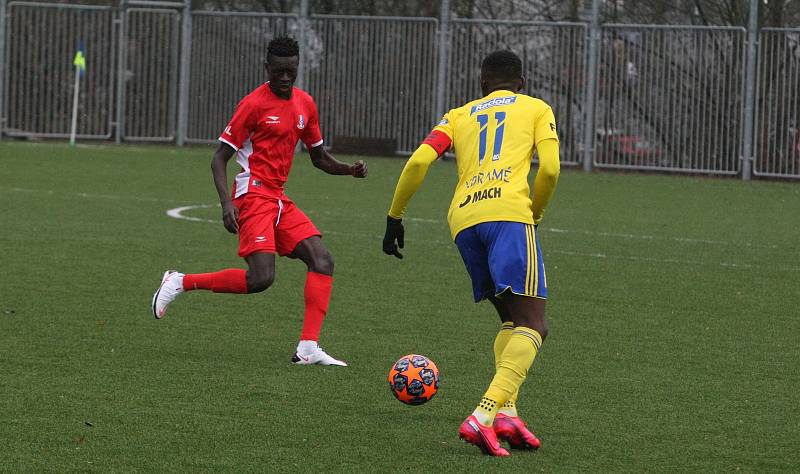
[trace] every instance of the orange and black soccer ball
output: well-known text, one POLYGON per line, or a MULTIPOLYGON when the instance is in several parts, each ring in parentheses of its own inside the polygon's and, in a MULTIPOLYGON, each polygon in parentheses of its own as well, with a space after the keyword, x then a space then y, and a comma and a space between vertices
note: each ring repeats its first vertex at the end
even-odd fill
POLYGON ((426 403, 437 393, 439 384, 439 371, 434 362, 424 356, 415 354, 410 354, 402 357, 394 363, 388 374, 388 381, 390 389, 396 398, 403 403, 411 405, 420 405, 426 403))

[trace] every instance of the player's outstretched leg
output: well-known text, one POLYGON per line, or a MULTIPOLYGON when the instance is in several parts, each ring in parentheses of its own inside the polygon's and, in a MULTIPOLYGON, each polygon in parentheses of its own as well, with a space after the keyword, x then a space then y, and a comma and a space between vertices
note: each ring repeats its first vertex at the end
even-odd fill
POLYGON ((164 273, 160 286, 154 294, 152 300, 151 309, 153 316, 157 319, 161 319, 165 314, 166 310, 170 303, 176 299, 178 295, 184 291, 183 284, 184 274, 173 270, 169 270, 164 273))
POLYGON ((197 274, 185 274, 172 270, 165 271, 161 284, 153 296, 151 310, 154 317, 159 320, 164 316, 170 303, 176 299, 178 295, 186 291, 201 290, 207 290, 219 293, 236 293, 241 294, 262 291, 271 284, 271 278, 266 282, 258 282, 252 289, 248 289, 247 276, 248 272, 241 269, 227 269, 216 272, 197 274))

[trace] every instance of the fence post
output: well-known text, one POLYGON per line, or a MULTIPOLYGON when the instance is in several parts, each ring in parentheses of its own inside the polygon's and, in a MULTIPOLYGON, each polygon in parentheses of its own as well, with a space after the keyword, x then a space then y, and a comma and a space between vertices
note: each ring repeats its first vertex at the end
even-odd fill
POLYGON ((599 12, 600 0, 593 0, 592 5, 592 16, 588 32, 589 36, 588 40, 589 42, 587 72, 586 80, 584 85, 585 89, 584 99, 585 101, 584 136, 583 143, 584 147, 583 164, 584 171, 591 171, 593 167, 594 154, 595 128, 595 100, 598 63, 598 44, 600 39, 599 12))
POLYGON ((450 22, 450 0, 440 0, 440 21, 439 25, 437 75, 435 111, 437 115, 437 119, 445 113, 445 93, 447 89, 447 76, 446 72, 449 55, 450 45, 450 34, 449 30, 450 22))
POLYGON ((299 67, 297 79, 296 78, 297 87, 304 89, 308 86, 305 83, 306 74, 304 65, 308 65, 309 46, 307 39, 307 28, 309 28, 310 3, 309 0, 301 0, 300 5, 300 9, 298 21, 298 41, 300 49, 300 57, 301 67, 299 67))
POLYGON ((7 0, 0 0, 0 140, 2 140, 3 135, 6 125, 5 102, 6 91, 5 86, 5 78, 8 68, 6 64, 5 51, 6 24, 7 6, 7 0))
POLYGON ((743 129, 743 147, 741 159, 742 169, 742 180, 750 180, 752 177, 752 167, 754 159, 754 139, 755 99, 756 65, 757 57, 758 35, 758 0, 751 0, 747 33, 747 49, 746 64, 744 118, 743 129))
POLYGON ((119 10, 117 18, 119 25, 118 51, 117 58, 117 80, 116 103, 116 119, 115 140, 117 144, 121 143, 124 135, 124 111, 127 65, 127 0, 120 0, 119 5, 119 10))
POLYGON ((178 100, 177 145, 182 146, 186 143, 188 130, 188 122, 190 75, 190 70, 192 31, 191 0, 184 0, 184 5, 182 13, 182 27, 180 65, 178 100))

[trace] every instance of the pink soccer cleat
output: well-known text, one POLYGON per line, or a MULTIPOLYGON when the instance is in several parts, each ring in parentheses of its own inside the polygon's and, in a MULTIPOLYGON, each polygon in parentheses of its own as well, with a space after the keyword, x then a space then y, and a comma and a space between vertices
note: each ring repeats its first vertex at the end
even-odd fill
POLYGON ((510 456, 510 453, 499 444, 495 432, 492 428, 481 425, 473 415, 470 415, 462 424, 459 430, 459 437, 467 442, 480 448, 483 453, 487 455, 502 457, 510 456))
POLYGON ((526 424, 518 417, 513 417, 498 413, 496 416, 493 427, 497 437, 509 443, 511 448, 516 449, 537 450, 541 445, 540 440, 536 437, 534 433, 527 429, 526 424))

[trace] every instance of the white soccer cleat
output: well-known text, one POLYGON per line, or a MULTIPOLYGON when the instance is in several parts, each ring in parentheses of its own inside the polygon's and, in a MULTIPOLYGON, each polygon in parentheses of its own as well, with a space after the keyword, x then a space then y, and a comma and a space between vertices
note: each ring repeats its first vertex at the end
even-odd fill
POLYGON ((308 354, 301 355, 298 351, 292 357, 292 363, 299 365, 324 365, 345 366, 349 365, 346 362, 336 359, 327 354, 322 348, 318 347, 315 350, 308 354))
POLYGON ((161 319, 165 314, 167 308, 172 301, 180 294, 184 291, 183 286, 183 280, 184 274, 173 270, 169 270, 164 273, 160 286, 153 296, 151 309, 153 316, 157 319, 161 319))

